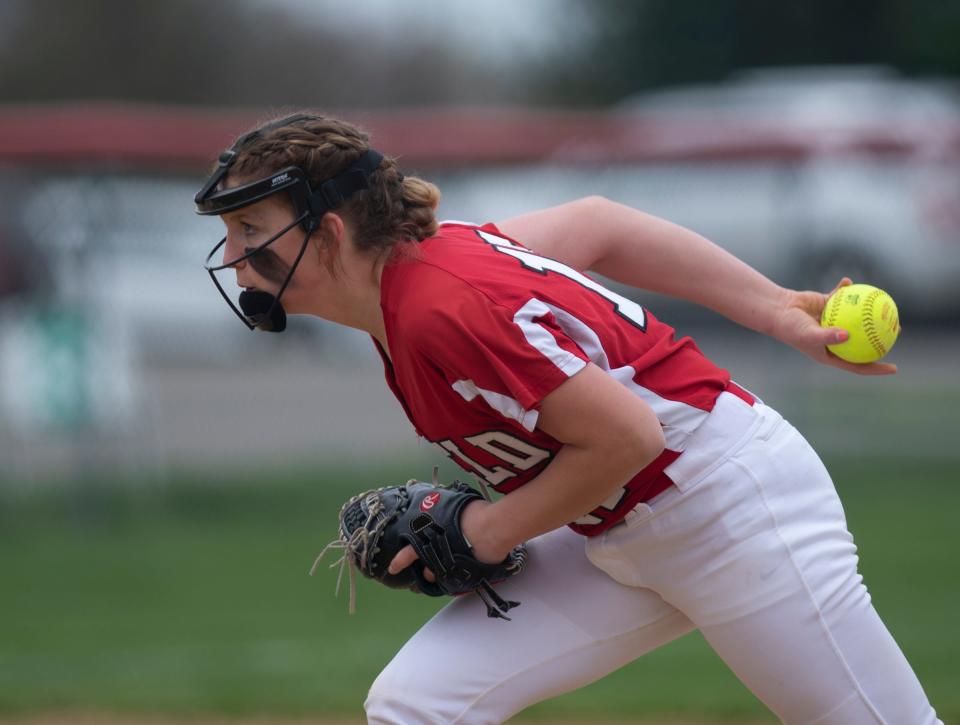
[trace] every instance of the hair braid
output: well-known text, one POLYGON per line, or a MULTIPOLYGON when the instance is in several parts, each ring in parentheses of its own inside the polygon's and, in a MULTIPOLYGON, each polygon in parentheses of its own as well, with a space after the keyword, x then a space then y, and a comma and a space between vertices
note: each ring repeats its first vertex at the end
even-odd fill
MULTIPOLYGON (((230 173, 245 177, 259 177, 268 175, 288 166, 295 166, 304 170, 314 188, 344 170, 359 158, 369 147, 369 136, 352 124, 314 114, 307 114, 281 126, 263 125, 261 133, 254 137, 238 153, 230 173)), ((351 196, 337 212, 352 222, 355 242, 359 250, 380 253, 390 252, 399 244, 419 241, 435 233, 438 227, 435 215, 441 194, 435 185, 415 177, 405 177, 400 171, 395 158, 385 157, 376 171, 370 175, 368 188, 351 196)))

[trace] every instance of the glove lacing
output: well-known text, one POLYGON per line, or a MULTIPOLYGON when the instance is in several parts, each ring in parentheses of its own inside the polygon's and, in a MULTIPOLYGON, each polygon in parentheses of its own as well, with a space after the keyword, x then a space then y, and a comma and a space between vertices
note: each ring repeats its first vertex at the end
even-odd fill
POLYGON ((350 591, 348 612, 353 615, 356 610, 356 590, 354 569, 358 566, 362 569, 368 569, 368 558, 376 553, 371 545, 371 539, 378 540, 391 518, 385 516, 375 523, 373 522, 385 508, 380 497, 375 495, 376 491, 369 491, 351 497, 343 506, 344 511, 367 495, 368 513, 365 524, 354 530, 348 539, 339 537, 326 545, 316 558, 309 572, 310 577, 314 575, 321 561, 329 550, 339 549, 345 552, 329 566, 330 570, 339 566, 335 589, 335 597, 339 595, 344 568, 347 568, 350 591), (359 557, 359 564, 355 564, 353 559, 347 555, 351 551, 359 557))
MULTIPOLYGON (((346 510, 366 495, 368 515, 364 525, 356 528, 348 539, 341 536, 327 544, 318 555, 309 571, 309 576, 314 576, 324 556, 332 549, 338 549, 344 552, 329 568, 339 567, 335 588, 335 596, 339 596, 344 568, 347 569, 350 590, 348 612, 352 615, 356 610, 356 583, 354 570, 359 567, 362 571, 369 568, 369 557, 377 553, 371 545, 371 540, 376 541, 380 539, 382 533, 393 517, 383 516, 376 523, 372 522, 386 509, 381 498, 375 494, 392 487, 382 487, 373 491, 368 491, 351 497, 343 506, 341 512, 346 510), (347 555, 350 551, 359 558, 359 563, 354 563, 354 559, 347 555)), ((520 602, 507 601, 500 597, 488 582, 484 581, 474 590, 486 606, 488 616, 511 620, 504 614, 520 602)), ((492 497, 488 488, 484 481, 477 479, 484 499, 492 503, 492 497)), ((432 474, 433 485, 438 485, 438 476, 439 468, 434 466, 432 474)), ((523 568, 527 553, 523 550, 520 555, 519 568, 523 568)), ((408 484, 416 481, 412 479, 408 484)))

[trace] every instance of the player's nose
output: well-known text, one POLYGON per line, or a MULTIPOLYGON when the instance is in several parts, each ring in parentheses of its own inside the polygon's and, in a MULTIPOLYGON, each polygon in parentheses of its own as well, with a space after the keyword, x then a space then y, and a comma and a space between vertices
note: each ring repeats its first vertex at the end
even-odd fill
POLYGON ((239 257, 242 256, 241 247, 234 235, 228 233, 226 236, 226 241, 224 246, 223 259, 223 263, 226 264, 239 257))
POLYGON ((248 273, 246 262, 240 262, 235 266, 236 276, 236 280, 237 286, 243 289, 250 289, 256 286, 248 273))
POLYGON ((223 248, 223 264, 229 264, 237 274, 237 284, 242 287, 251 285, 244 285, 241 278, 248 265, 246 259, 241 259, 245 253, 242 245, 238 242, 235 243, 228 233, 226 243, 223 248))

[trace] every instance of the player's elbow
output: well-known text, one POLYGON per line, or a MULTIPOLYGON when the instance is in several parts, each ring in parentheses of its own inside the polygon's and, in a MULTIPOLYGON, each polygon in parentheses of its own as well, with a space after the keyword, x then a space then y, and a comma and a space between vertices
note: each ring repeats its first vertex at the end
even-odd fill
POLYGON ((590 253, 589 264, 585 265, 584 269, 594 269, 612 254, 616 252, 630 235, 624 233, 625 223, 624 211, 632 211, 620 204, 600 195, 595 195, 581 198, 576 202, 578 219, 583 228, 581 245, 589 245, 590 253))
POLYGON ((630 423, 623 423, 606 431, 602 441, 597 442, 596 452, 607 464, 620 470, 623 474, 632 475, 638 472, 658 457, 665 450, 665 441, 662 428, 656 418, 642 417, 630 423))
POLYGON ((634 431, 623 449, 632 453, 630 457, 633 466, 640 464, 641 469, 661 455, 665 449, 666 442, 663 433, 662 427, 658 423, 654 426, 646 425, 634 431))
POLYGON ((666 444, 662 424, 652 408, 637 397, 630 395, 620 399, 618 407, 619 414, 610 417, 613 429, 616 430, 621 440, 620 447, 634 460, 641 459, 643 467, 663 453, 666 444))
POLYGON ((589 451, 592 459, 601 465, 624 470, 631 468, 638 470, 654 459, 663 451, 665 443, 661 424, 652 408, 600 368, 590 363, 543 399, 537 427, 561 442, 589 451))
POLYGON ((578 213, 583 216, 592 221, 600 220, 611 213, 614 208, 618 206, 615 202, 601 195, 591 195, 575 200, 574 204, 578 213))

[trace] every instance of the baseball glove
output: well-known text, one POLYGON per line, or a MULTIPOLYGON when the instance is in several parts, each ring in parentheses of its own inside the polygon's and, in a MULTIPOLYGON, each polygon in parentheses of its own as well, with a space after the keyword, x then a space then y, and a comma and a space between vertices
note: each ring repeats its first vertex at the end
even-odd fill
POLYGON ((390 587, 407 589, 432 596, 455 595, 476 592, 486 606, 488 616, 509 619, 505 613, 520 603, 505 600, 496 593, 491 584, 519 573, 526 563, 526 547, 518 545, 505 560, 497 564, 482 563, 474 556, 470 545, 460 528, 460 514, 468 503, 484 497, 465 482, 455 481, 449 486, 437 485, 435 471, 433 483, 412 480, 403 485, 370 490, 350 498, 341 508, 339 516, 339 538, 327 545, 317 558, 310 572, 312 576, 328 549, 342 549, 345 554, 330 567, 341 566, 336 585, 338 593, 344 567, 348 568, 351 588, 350 611, 355 610, 355 589, 353 569, 390 587), (409 543, 417 553, 420 559, 397 574, 388 574, 388 567, 395 555, 409 543), (434 573, 436 580, 430 581, 423 575, 426 566, 434 573))

